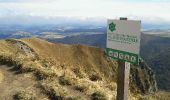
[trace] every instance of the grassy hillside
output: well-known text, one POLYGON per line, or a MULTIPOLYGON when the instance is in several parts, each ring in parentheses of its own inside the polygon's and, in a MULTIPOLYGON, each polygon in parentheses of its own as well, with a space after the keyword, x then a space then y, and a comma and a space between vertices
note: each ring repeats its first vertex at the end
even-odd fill
MULTIPOLYGON (((170 65, 169 61, 170 49, 170 38, 168 37, 169 33, 169 31, 165 30, 166 31, 160 30, 152 30, 145 33, 151 33, 149 34, 142 33, 141 36, 141 47, 140 54, 141 56, 151 68, 152 68, 156 75, 156 79, 158 83, 158 88, 162 90, 170 91, 170 81, 169 76, 170 71, 169 67, 170 65)), ((62 39, 58 39, 52 40, 54 39, 49 39, 49 41, 53 42, 57 42, 69 44, 83 44, 95 46, 103 48, 105 48, 106 44, 105 42, 106 40, 106 34, 95 34, 91 35, 83 35, 66 37, 62 39)))
MULTIPOLYGON (((55 44, 36 38, 30 39, 24 39, 16 40, 12 39, 4 40, 0 40, 0 61, 1 63, 9 66, 14 65, 16 70, 22 75, 24 75, 28 73, 33 75, 29 77, 35 77, 37 83, 36 88, 41 90, 41 94, 48 97, 48 99, 53 100, 113 100, 116 98, 116 94, 117 62, 105 56, 102 49, 94 47, 78 45, 55 44)), ((141 62, 140 66, 132 66, 131 71, 130 91, 129 96, 129 100, 147 100, 147 98, 158 98, 160 93, 156 93, 157 95, 153 94, 152 96, 147 94, 154 93, 156 90, 154 77, 154 73, 152 71, 145 63, 141 62)), ((14 94, 14 99, 18 100, 22 100, 22 98, 27 98, 28 100, 31 98, 35 99, 39 96, 34 90, 21 90, 15 93, 14 94)), ((169 94, 164 95, 164 93, 161 94, 166 98, 168 98, 169 94)))

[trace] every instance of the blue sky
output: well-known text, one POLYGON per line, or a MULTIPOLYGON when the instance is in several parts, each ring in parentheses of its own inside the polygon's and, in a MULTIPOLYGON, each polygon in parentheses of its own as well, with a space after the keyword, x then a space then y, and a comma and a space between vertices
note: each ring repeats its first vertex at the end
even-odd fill
POLYGON ((69 17, 79 18, 83 20, 93 17, 100 18, 111 18, 113 19, 118 18, 122 16, 124 17, 128 17, 130 19, 137 19, 142 20, 148 22, 170 22, 170 12, 169 14, 170 8, 170 0, 0 0, 0 18, 8 18, 17 17, 19 18, 23 16, 40 17, 47 18, 62 17, 60 16, 69 17))

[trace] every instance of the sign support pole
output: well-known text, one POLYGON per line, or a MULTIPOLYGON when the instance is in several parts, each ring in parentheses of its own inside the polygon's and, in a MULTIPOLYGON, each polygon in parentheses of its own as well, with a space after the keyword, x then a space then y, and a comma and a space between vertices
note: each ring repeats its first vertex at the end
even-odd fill
POLYGON ((129 81, 130 67, 130 63, 128 62, 118 61, 118 70, 117 85, 117 100, 128 100, 128 95, 129 81))
MULTIPOLYGON (((128 96, 129 82, 130 67, 130 63, 128 62, 124 62, 119 60, 118 63, 118 69, 117 84, 117 100, 128 100, 128 96)), ((127 18, 120 18, 120 20, 127 20, 127 18)))

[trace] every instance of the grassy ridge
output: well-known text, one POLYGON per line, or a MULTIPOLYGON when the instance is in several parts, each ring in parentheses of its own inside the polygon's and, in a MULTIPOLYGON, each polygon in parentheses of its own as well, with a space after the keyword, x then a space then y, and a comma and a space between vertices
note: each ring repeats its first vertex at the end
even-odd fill
MULTIPOLYGON (((15 66, 21 73, 25 73, 32 72, 36 78, 39 84, 38 87, 42 89, 43 93, 48 96, 51 100, 55 99, 68 100, 85 100, 89 99, 94 100, 111 100, 115 99, 116 95, 116 87, 117 70, 116 72, 117 66, 117 62, 110 59, 104 56, 103 50, 98 48, 80 45, 73 45, 55 44, 44 41, 39 39, 34 38, 32 39, 10 40, 1 40, 0 43, 1 47, 0 48, 0 62, 7 64, 11 64, 15 66)), ((134 75, 132 78, 136 75, 141 80, 137 82, 143 86, 136 89, 141 89, 146 84, 141 82, 146 79, 149 81, 149 76, 142 79, 142 77, 137 75, 138 73, 134 71, 134 75)), ((133 92, 133 94, 131 93, 129 97, 130 100, 138 100, 140 97, 140 93, 133 92)), ((141 68, 139 67, 137 71, 140 73, 145 73, 144 75, 148 75, 146 69, 140 72, 141 68)), ((14 96, 17 98, 22 98, 19 96, 28 96, 23 94, 19 93, 14 96)), ((144 91, 149 91, 146 87, 144 91)), ((138 86, 139 85, 134 85, 134 88, 138 86)), ((31 92, 23 92, 28 94, 31 92)), ((135 79, 132 83, 136 82, 135 79)))

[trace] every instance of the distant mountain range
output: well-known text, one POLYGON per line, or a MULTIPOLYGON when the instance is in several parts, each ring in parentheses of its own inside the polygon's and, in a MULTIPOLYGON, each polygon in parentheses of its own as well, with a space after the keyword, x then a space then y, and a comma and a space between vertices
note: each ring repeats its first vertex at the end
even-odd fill
MULTIPOLYGON (((54 26, 77 26, 75 27, 82 26, 102 26, 106 27, 107 23, 107 18, 103 17, 69 17, 63 16, 59 17, 49 17, 49 18, 38 16, 28 16, 21 15, 23 16, 16 16, 10 17, 8 16, 4 17, 0 17, 0 26, 17 26, 28 27, 26 28, 33 26, 35 27, 40 26, 47 26, 49 27, 53 25, 54 26)), ((142 30, 149 29, 169 29, 170 27, 169 27, 170 25, 168 21, 163 21, 165 20, 159 21, 157 21, 161 19, 153 20, 148 21, 144 19, 140 19, 142 20, 142 30)), ((10 11, 10 13, 8 15, 12 13, 10 11)))

